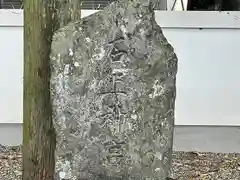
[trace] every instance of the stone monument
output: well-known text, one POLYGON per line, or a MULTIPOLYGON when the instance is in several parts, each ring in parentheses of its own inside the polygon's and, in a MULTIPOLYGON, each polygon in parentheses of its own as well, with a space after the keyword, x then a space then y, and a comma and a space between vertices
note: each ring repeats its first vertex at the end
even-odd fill
POLYGON ((152 2, 145 0, 124 0, 111 4, 103 10, 78 21, 70 23, 56 32, 53 38, 51 57, 51 88, 53 104, 53 119, 57 137, 56 158, 56 172, 55 180, 164 180, 170 175, 174 122, 175 88, 177 68, 177 58, 172 47, 164 36, 160 27, 156 22, 152 2))

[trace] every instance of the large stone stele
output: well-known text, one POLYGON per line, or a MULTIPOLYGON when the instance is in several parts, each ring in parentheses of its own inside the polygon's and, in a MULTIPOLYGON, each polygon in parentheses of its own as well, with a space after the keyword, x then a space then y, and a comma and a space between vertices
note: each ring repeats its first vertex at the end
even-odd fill
POLYGON ((175 86, 175 81, 177 69, 177 58, 172 47, 165 38, 155 19, 152 3, 145 0, 126 1, 113 3, 103 10, 87 17, 77 22, 72 22, 57 31, 53 38, 51 58, 52 73, 51 80, 51 86, 53 105, 53 119, 57 137, 56 158, 56 180, 165 180, 170 171, 174 122, 175 86))

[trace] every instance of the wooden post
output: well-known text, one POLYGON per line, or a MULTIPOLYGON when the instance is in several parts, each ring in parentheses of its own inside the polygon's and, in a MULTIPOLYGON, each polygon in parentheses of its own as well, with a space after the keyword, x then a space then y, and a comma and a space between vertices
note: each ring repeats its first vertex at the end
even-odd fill
POLYGON ((54 160, 55 142, 56 140, 52 120, 52 110, 50 94, 50 73, 49 56, 51 48, 51 40, 53 35, 54 23, 52 16, 54 12, 54 0, 25 0, 24 3, 24 90, 23 134, 23 180, 53 180, 54 170, 55 165, 54 160))

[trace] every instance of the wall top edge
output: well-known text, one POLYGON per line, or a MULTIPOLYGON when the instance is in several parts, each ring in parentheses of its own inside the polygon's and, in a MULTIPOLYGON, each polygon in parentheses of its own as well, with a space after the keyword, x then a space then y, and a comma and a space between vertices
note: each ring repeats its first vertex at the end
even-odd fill
POLYGON ((9 27, 10 25, 10 27, 14 26, 12 27, 22 27, 23 25, 23 10, 21 9, 0 9, 0 27, 6 27, 4 26, 9 27))
MULTIPOLYGON (((216 29, 214 28, 227 29, 240 29, 240 11, 228 11, 230 12, 224 11, 220 12, 216 11, 155 11, 156 20, 162 28, 211 28, 216 29)), ((0 27, 6 26, 21 27, 23 26, 23 9, 8 9, 10 10, 0 9, 0 27)), ((99 10, 82 10, 82 16, 85 17, 99 10)))

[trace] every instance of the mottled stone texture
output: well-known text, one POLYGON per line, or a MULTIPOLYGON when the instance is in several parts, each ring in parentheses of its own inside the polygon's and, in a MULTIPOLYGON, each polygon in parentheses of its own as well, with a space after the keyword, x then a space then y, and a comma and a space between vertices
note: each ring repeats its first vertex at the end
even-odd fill
POLYGON ((129 1, 113 3, 102 11, 85 18, 78 22, 73 22, 57 31, 53 39, 51 59, 52 69, 51 85, 54 115, 53 119, 57 137, 56 162, 56 175, 55 180, 152 180, 164 180, 168 175, 171 164, 171 160, 174 118, 175 88, 175 80, 177 69, 177 58, 172 47, 167 41, 155 20, 151 2, 137 0, 129 1))

